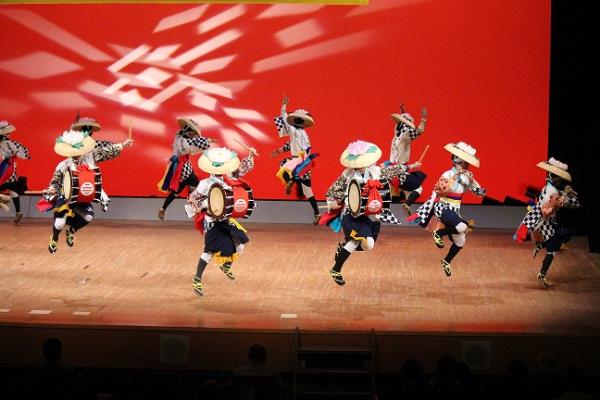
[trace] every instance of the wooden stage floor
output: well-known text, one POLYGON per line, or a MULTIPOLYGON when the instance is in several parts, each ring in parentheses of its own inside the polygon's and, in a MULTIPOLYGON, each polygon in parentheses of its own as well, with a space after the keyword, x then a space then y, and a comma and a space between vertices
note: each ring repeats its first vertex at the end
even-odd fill
POLYGON ((477 230, 468 235, 466 247, 453 262, 454 276, 447 278, 439 266, 446 249, 436 249, 428 231, 414 227, 385 227, 373 251, 354 253, 343 267, 347 285, 338 287, 328 274, 340 234, 335 234, 327 228, 308 225, 246 223, 251 240, 240 260, 234 264, 235 280, 231 281, 213 264, 204 273, 205 297, 196 297, 190 284, 202 247, 202 238, 190 223, 150 221, 139 222, 95 221, 78 234, 75 247, 68 248, 61 234, 58 253, 51 255, 46 248, 50 233, 50 220, 25 219, 17 226, 7 219, 0 219, 0 324, 49 324, 89 326, 136 326, 273 330, 358 331, 374 329, 381 332, 437 333, 494 333, 587 336, 600 335, 600 255, 588 253, 586 237, 576 237, 563 252, 556 257, 549 276, 555 286, 546 290, 535 279, 545 251, 532 261, 531 243, 520 245, 512 240, 512 231, 477 230))

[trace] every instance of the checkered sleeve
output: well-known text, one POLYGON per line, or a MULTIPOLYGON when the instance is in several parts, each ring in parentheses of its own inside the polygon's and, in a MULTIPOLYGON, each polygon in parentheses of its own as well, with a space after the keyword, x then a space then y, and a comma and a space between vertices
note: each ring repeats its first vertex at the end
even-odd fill
POLYGON ((246 158, 242 159, 238 168, 238 169, 233 172, 232 176, 235 178, 240 178, 242 177, 251 171, 254 167, 254 158, 252 154, 250 153, 246 158))
POLYGON ((333 183, 329 188, 326 193, 326 199, 330 200, 334 200, 339 203, 345 200, 346 193, 347 187, 346 182, 347 184, 347 178, 348 170, 345 170, 333 183))
POLYGON ((487 191, 485 188, 481 187, 481 186, 475 179, 471 178, 470 180, 469 189, 471 191, 477 196, 478 196, 482 197, 486 195, 487 191))
POLYGON ((282 108, 281 113, 281 115, 274 118, 274 123, 278 131, 278 133, 280 137, 290 135, 290 130, 291 126, 286 122, 287 117, 287 113, 285 109, 286 108, 282 108))
POLYGON ((563 198, 563 207, 568 208, 577 209, 582 207, 582 206, 578 199, 576 192, 574 192, 570 187, 566 187, 568 188, 564 191, 563 198))
POLYGON ((204 137, 198 136, 200 137, 187 138, 186 141, 188 148, 188 149, 195 148, 202 151, 208 149, 210 145, 209 140, 209 139, 204 137))
POLYGON ((29 154, 28 148, 21 144, 21 143, 14 141, 10 140, 9 143, 10 148, 12 155, 22 159, 29 159, 31 158, 29 154))
POLYGON ((62 185, 63 179, 64 174, 68 166, 67 165, 67 160, 63 160, 58 164, 57 165, 54 171, 53 175, 49 184, 48 187, 53 187, 56 191, 58 193, 62 185))
POLYGON ((391 165, 381 168, 381 176, 382 178, 390 180, 397 177, 402 185, 405 182, 407 174, 407 166, 403 164, 394 164, 396 165, 391 165))
POLYGON ((103 140, 97 140, 94 149, 92 150, 93 154, 93 158, 95 162, 100 162, 110 160, 115 158, 119 156, 123 149, 122 144, 118 143, 114 143, 109 141, 103 140))
POLYGON ((427 221, 433 210, 433 207, 435 203, 435 193, 432 193, 432 196, 419 207, 416 212, 418 221, 421 226, 425 226, 425 221, 427 221))

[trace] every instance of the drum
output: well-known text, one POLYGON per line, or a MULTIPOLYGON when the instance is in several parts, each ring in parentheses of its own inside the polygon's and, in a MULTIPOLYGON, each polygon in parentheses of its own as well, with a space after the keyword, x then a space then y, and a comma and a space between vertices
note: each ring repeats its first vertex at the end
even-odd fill
POLYGON ((348 203, 348 207, 353 217, 357 217, 363 215, 368 215, 379 214, 385 209, 389 209, 391 204, 391 199, 390 184, 386 179, 374 180, 370 180, 362 184, 358 181, 354 179, 349 182, 347 195, 348 203))
POLYGON ((208 194, 208 201, 207 214, 218 220, 229 218, 248 218, 252 213, 255 207, 252 189, 248 185, 240 181, 232 180, 228 182, 231 186, 227 188, 218 183, 214 183, 209 189, 208 194))
POLYGON ((89 168, 85 165, 81 165, 74 170, 68 170, 64 172, 62 191, 65 198, 68 204, 80 203, 87 204, 91 203, 94 201, 101 202, 102 182, 101 174, 99 168, 89 168))

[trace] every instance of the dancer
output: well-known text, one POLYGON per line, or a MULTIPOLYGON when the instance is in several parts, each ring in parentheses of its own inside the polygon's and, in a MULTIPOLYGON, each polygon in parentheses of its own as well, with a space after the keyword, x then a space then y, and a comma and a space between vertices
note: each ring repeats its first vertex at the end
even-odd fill
POLYGON ((207 265, 213 260, 219 264, 220 268, 230 280, 235 279, 231 267, 249 240, 245 230, 227 210, 236 212, 246 218, 252 206, 242 198, 236 198, 236 187, 246 192, 251 190, 247 183, 239 179, 253 169, 256 150, 250 147, 248 157, 240 161, 236 153, 227 148, 220 147, 210 149, 204 152, 198 161, 198 165, 201 170, 210 174, 209 177, 200 181, 196 189, 190 194, 186 208, 188 216, 195 218, 197 228, 205 235, 204 250, 198 261, 197 270, 192 282, 195 293, 199 296, 203 295, 202 275, 207 265), (218 207, 220 215, 215 214, 218 207))
POLYGON ((557 212, 562 208, 580 208, 581 206, 576 193, 570 185, 572 179, 568 169, 568 165, 550 157, 549 161, 539 162, 536 166, 546 171, 546 183, 539 196, 537 203, 526 214, 517 233, 517 240, 523 242, 529 232, 534 239, 535 243, 533 254, 534 259, 542 248, 546 247, 546 254, 537 278, 542 285, 547 288, 551 285, 547 278, 548 271, 554 259, 555 252, 559 251, 562 245, 568 242, 574 234, 576 230, 560 226, 557 220, 557 212))
POLYGON ((160 190, 169 193, 158 213, 158 219, 164 220, 166 210, 176 197, 180 193, 187 187, 190 194, 197 186, 199 181, 192 167, 190 160, 190 156, 201 152, 209 148, 212 143, 216 143, 216 139, 201 137, 201 129, 198 123, 190 118, 179 118, 177 121, 180 127, 176 134, 173 144, 173 154, 164 176, 159 185, 160 190))
POLYGON ((17 158, 26 159, 30 159, 28 148, 15 141, 10 139, 10 134, 16 130, 15 126, 6 121, 0 121, 0 193, 5 192, 11 197, 15 208, 15 212, 14 223, 19 223, 23 215, 21 211, 20 197, 27 189, 27 178, 22 176, 17 176, 17 158))
POLYGON ((100 204, 106 212, 110 199, 102 189, 102 178, 96 163, 112 159, 120 155, 124 148, 132 145, 133 141, 128 139, 121 143, 113 143, 106 141, 97 142, 86 132, 82 130, 68 130, 58 137, 54 146, 54 152, 66 158, 57 165, 50 183, 45 192, 46 201, 42 200, 40 204, 50 204, 44 211, 54 211, 52 233, 48 247, 48 251, 52 254, 56 253, 58 246, 57 242, 61 231, 67 224, 66 235, 66 242, 69 247, 74 246, 76 232, 91 222, 95 214, 93 203, 100 204))
MULTIPOLYGON (((403 105, 401 105, 401 114, 393 113, 391 116, 395 123, 395 127, 394 136, 392 140, 389 164, 403 164, 408 163, 410 156, 410 151, 411 143, 421 135, 425 130, 428 114, 426 108, 423 108, 421 112, 421 120, 417 128, 415 125, 414 119, 410 114, 406 112, 403 105)), ((417 199, 423 191, 422 184, 427 175, 421 171, 411 171, 402 185, 400 185, 397 179, 391 180, 393 200, 403 200, 402 205, 406 213, 410 216, 410 207, 417 199)))
POLYGON ((451 262, 464 246, 466 239, 466 234, 469 228, 469 223, 460 216, 461 199, 466 191, 471 191, 477 196, 483 196, 487 193, 474 178, 468 166, 472 165, 476 167, 480 167, 480 161, 475 155, 477 150, 463 142, 447 144, 444 148, 452 154, 451 159, 453 167, 442 174, 435 186, 430 199, 421 205, 413 216, 415 221, 425 228, 431 222, 437 226, 441 220, 443 227, 434 227, 432 235, 436 247, 443 248, 444 244, 443 237, 447 235, 452 244, 447 254, 441 261, 441 266, 447 277, 452 275, 451 262), (431 221, 434 216, 437 220, 431 221))
MULTIPOLYGON (((338 244, 335 255, 335 263, 329 273, 336 283, 341 286, 346 283, 341 272, 343 265, 352 253, 357 250, 372 250, 380 232, 380 221, 371 219, 373 215, 379 218, 383 215, 390 215, 388 201, 387 208, 381 194, 385 195, 389 188, 388 180, 398 177, 400 184, 404 182, 408 168, 415 169, 420 167, 420 162, 412 165, 399 164, 382 167, 375 165, 382 153, 378 146, 368 142, 359 140, 349 144, 340 157, 340 163, 346 168, 326 192, 327 204, 331 214, 333 210, 341 209, 341 222, 344 233, 344 242, 338 244)), ((319 223, 327 223, 325 214, 319 223)))
POLYGON ((289 141, 272 152, 272 157, 275 157, 284 152, 290 151, 291 157, 284 158, 280 163, 280 168, 277 175, 285 185, 286 194, 290 195, 295 184, 297 197, 303 197, 307 198, 312 208, 314 216, 313 224, 317 224, 320 216, 318 206, 311 187, 312 185, 311 181, 313 161, 319 154, 312 152, 312 150, 309 137, 305 129, 314 126, 314 120, 311 114, 307 111, 303 109, 298 109, 291 113, 287 114, 286 108, 289 101, 288 97, 284 95, 282 103, 280 116, 273 119, 280 137, 289 136, 289 141))

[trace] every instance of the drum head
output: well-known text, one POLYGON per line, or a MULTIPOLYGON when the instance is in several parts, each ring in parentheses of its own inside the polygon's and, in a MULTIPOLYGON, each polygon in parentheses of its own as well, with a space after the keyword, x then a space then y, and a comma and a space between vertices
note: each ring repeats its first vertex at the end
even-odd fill
POLYGON ((220 185, 215 183, 210 188, 208 194, 208 214, 215 218, 219 218, 223 216, 225 208, 225 193, 220 185))
POLYGON ((348 206, 352 214, 352 215, 356 216, 360 211, 361 197, 361 191, 360 186, 356 180, 352 180, 348 187, 348 206))
POLYGON ((63 183, 62 188, 65 199, 70 199, 72 189, 71 174, 70 170, 67 170, 63 175, 63 183))

